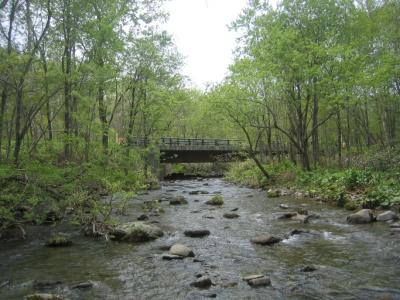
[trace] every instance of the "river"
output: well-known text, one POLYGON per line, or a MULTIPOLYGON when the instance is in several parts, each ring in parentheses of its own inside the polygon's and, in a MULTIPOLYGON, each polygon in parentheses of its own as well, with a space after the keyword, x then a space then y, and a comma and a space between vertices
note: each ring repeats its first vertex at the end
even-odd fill
POLYGON ((165 232, 164 236, 152 242, 137 244, 110 242, 83 237, 75 227, 67 224, 57 228, 49 226, 36 226, 28 228, 28 237, 25 241, 0 242, 0 299, 19 299, 38 290, 33 288, 33 280, 53 282, 44 292, 59 294, 69 299, 203 299, 210 296, 219 299, 400 299, 400 239, 391 236, 388 224, 375 223, 368 225, 350 225, 345 222, 348 212, 316 201, 286 197, 267 199, 265 191, 236 186, 219 179, 165 181, 160 190, 142 194, 129 201, 126 216, 122 217, 123 222, 135 220, 142 213, 141 204, 145 201, 184 195, 188 201, 188 205, 170 206, 168 201, 160 202, 166 213, 150 217, 150 221, 155 221, 165 232), (285 210, 279 207, 280 203, 289 204, 290 210, 305 209, 320 216, 306 224, 295 221, 277 219, 285 210), (178 242, 191 247, 197 257, 169 261, 163 260, 164 247, 178 242), (262 233, 283 236, 295 229, 301 229, 309 232, 292 236, 273 246, 261 246, 252 244, 249 239, 262 233), (66 248, 47 248, 43 246, 52 232, 61 231, 72 234, 73 246, 66 248), (243 276, 260 273, 267 275, 271 280, 271 286, 254 288, 242 280, 243 276), (200 275, 208 276, 214 284, 209 290, 201 290, 189 285, 200 275), (211 234, 203 238, 184 237, 183 230, 194 228, 210 229, 211 234), (203 204, 214 194, 221 194, 226 202, 220 209, 203 204), (236 219, 225 219, 222 214, 236 208, 240 217, 236 219), (76 284, 89 281, 93 283, 93 287, 85 289, 71 288, 76 284), (312 265, 317 269, 312 272, 303 272, 301 268, 312 265), (188 193, 195 190, 209 193, 194 195, 188 193))

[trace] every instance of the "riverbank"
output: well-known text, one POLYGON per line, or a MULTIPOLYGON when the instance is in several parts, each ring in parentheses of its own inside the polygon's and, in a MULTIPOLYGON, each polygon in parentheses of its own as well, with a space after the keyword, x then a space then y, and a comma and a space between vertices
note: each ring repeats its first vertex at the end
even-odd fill
POLYGON ((93 234, 105 234, 103 227, 113 222, 107 217, 110 210, 123 210, 123 204, 119 207, 113 207, 101 201, 107 195, 117 196, 122 199, 132 198, 138 190, 158 188, 156 180, 151 178, 146 180, 143 173, 125 169, 122 164, 110 159, 106 167, 101 162, 93 163, 71 163, 60 165, 48 163, 44 160, 28 161, 16 168, 14 164, 0 164, 0 238, 25 238, 25 225, 33 224, 37 225, 46 224, 53 224, 65 220, 80 225, 84 228, 93 228, 93 234))
POLYGON ((289 162, 285 161, 278 163, 266 164, 265 167, 271 175, 271 179, 266 178, 252 161, 246 161, 232 164, 230 170, 225 176, 225 180, 238 184, 254 188, 261 188, 271 190, 270 197, 275 193, 278 197, 280 190, 287 194, 295 194, 331 203, 349 210, 355 210, 359 208, 380 208, 387 209, 391 208, 398 212, 400 207, 400 180, 396 173, 392 171, 388 172, 382 172, 376 171, 371 168, 357 168, 339 169, 335 168, 319 169, 307 172, 300 169, 289 162))

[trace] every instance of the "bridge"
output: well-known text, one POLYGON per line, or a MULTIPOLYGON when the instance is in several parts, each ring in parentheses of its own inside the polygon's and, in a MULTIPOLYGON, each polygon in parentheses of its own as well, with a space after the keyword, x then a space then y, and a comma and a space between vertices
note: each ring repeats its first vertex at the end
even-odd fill
MULTIPOLYGON (((241 140, 219 139, 180 138, 163 137, 156 141, 152 141, 148 139, 135 139, 131 145, 144 148, 152 144, 156 145, 160 152, 160 163, 200 163, 220 161, 229 161, 244 158, 243 153, 246 149, 244 144, 241 140)), ((282 144, 274 142, 272 153, 274 154, 286 152, 283 149, 282 144)))
POLYGON ((160 149, 160 163, 197 163, 214 162, 218 160, 231 160, 240 158, 239 152, 244 149, 243 148, 242 142, 238 140, 220 139, 207 139, 185 138, 179 138, 163 137, 158 141, 154 142, 147 139, 135 139, 132 146, 142 147, 146 147, 153 143, 160 149))

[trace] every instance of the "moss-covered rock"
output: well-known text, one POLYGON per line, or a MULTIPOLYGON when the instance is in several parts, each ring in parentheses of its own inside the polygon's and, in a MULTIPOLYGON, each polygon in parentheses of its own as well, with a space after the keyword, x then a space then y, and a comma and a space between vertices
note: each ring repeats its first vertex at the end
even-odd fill
POLYGON ((170 200, 170 205, 180 205, 187 204, 188 202, 184 196, 178 196, 170 200))
POLYGON ((281 194, 281 190, 277 189, 269 189, 267 192, 268 199, 269 198, 273 198, 280 197, 282 193, 281 194))
POLYGON ((219 206, 224 204, 224 201, 222 196, 220 195, 216 195, 214 196, 205 203, 208 205, 214 205, 219 206))
POLYGON ((72 245, 72 241, 70 240, 69 236, 63 233, 58 233, 50 237, 50 239, 46 242, 46 246, 49 247, 67 247, 72 245))
POLYGON ((345 205, 344 203, 344 207, 346 210, 353 211, 355 210, 360 206, 356 203, 358 202, 352 201, 346 201, 345 205))
POLYGON ((127 242, 143 242, 153 240, 163 236, 163 231, 158 227, 154 225, 146 224, 143 222, 130 222, 118 226, 115 230, 111 232, 114 240, 122 241, 127 242))

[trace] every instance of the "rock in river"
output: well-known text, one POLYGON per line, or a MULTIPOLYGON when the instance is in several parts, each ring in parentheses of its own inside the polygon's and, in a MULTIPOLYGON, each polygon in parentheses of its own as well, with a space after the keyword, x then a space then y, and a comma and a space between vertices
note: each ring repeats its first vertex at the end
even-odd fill
POLYGON ((223 205, 224 203, 223 197, 220 195, 216 195, 212 197, 212 198, 207 201, 206 202, 207 205, 217 205, 215 206, 223 205))
POLYGON ((162 259, 167 260, 181 260, 185 257, 182 256, 169 254, 164 254, 162 257, 162 259))
POLYGON ((82 282, 77 284, 73 286, 72 285, 72 289, 88 289, 93 287, 93 283, 91 282, 82 282))
POLYGON ((260 274, 254 274, 256 275, 251 275, 243 277, 242 279, 245 281, 247 281, 255 279, 264 277, 264 275, 260 274))
POLYGON ((278 219, 287 219, 299 221, 302 223, 308 223, 309 219, 313 217, 313 215, 303 214, 301 214, 297 212, 287 212, 280 216, 278 219))
POLYGON ((202 278, 201 278, 191 283, 190 285, 199 288, 209 288, 212 284, 212 282, 210 278, 206 277, 202 278))
POLYGON ((371 210, 367 209, 363 209, 361 210, 348 216, 347 218, 347 222, 351 224, 363 224, 370 223, 374 221, 374 217, 371 210))
POLYGON ((43 280, 45 281, 39 280, 34 280, 33 283, 33 288, 36 290, 48 290, 54 288, 58 285, 62 284, 62 282, 57 280, 58 281, 53 281, 43 280))
POLYGON ((130 222, 118 226, 111 234, 113 235, 113 239, 115 240, 127 242, 143 242, 153 240, 163 236, 162 230, 158 227, 154 225, 146 224, 143 222, 130 222))
POLYGON ((250 286, 254 287, 269 286, 271 283, 270 278, 260 274, 256 274, 258 275, 252 275, 244 277, 243 280, 247 282, 250 286))
POLYGON ((46 242, 46 246, 49 247, 67 247, 72 245, 72 241, 69 239, 68 235, 61 233, 59 233, 54 235, 46 242))
POLYGON ((137 219, 137 220, 142 221, 147 220, 150 218, 145 214, 140 215, 137 219))
POLYGON ((172 246, 169 251, 170 254, 185 257, 193 257, 195 256, 191 248, 181 244, 176 244, 172 246))
POLYGON ((239 218, 239 215, 235 213, 224 213, 223 216, 224 218, 231 219, 239 218))
POLYGON ((317 268, 316 267, 312 265, 307 265, 309 266, 305 266, 300 269, 301 272, 313 272, 317 270, 317 268))
POLYGON ((41 293, 35 293, 37 294, 32 294, 25 297, 23 298, 26 300, 63 300, 64 298, 58 295, 53 294, 41 293))
POLYGON ((184 235, 190 237, 196 238, 200 238, 206 236, 208 236, 210 233, 210 231, 206 229, 191 229, 193 230, 188 230, 184 231, 184 235))
POLYGON ((179 205, 186 204, 188 203, 184 196, 179 196, 175 198, 170 200, 170 205, 179 205))
POLYGON ((397 214, 395 212, 391 211, 385 211, 377 216, 377 221, 388 221, 397 220, 398 218, 397 214))
POLYGON ((281 190, 277 189, 269 189, 267 192, 267 196, 270 198, 280 197, 282 193, 281 190))
POLYGON ((266 245, 272 245, 281 241, 281 238, 269 235, 262 235, 264 236, 259 236, 251 239, 250 241, 255 244, 266 245))

